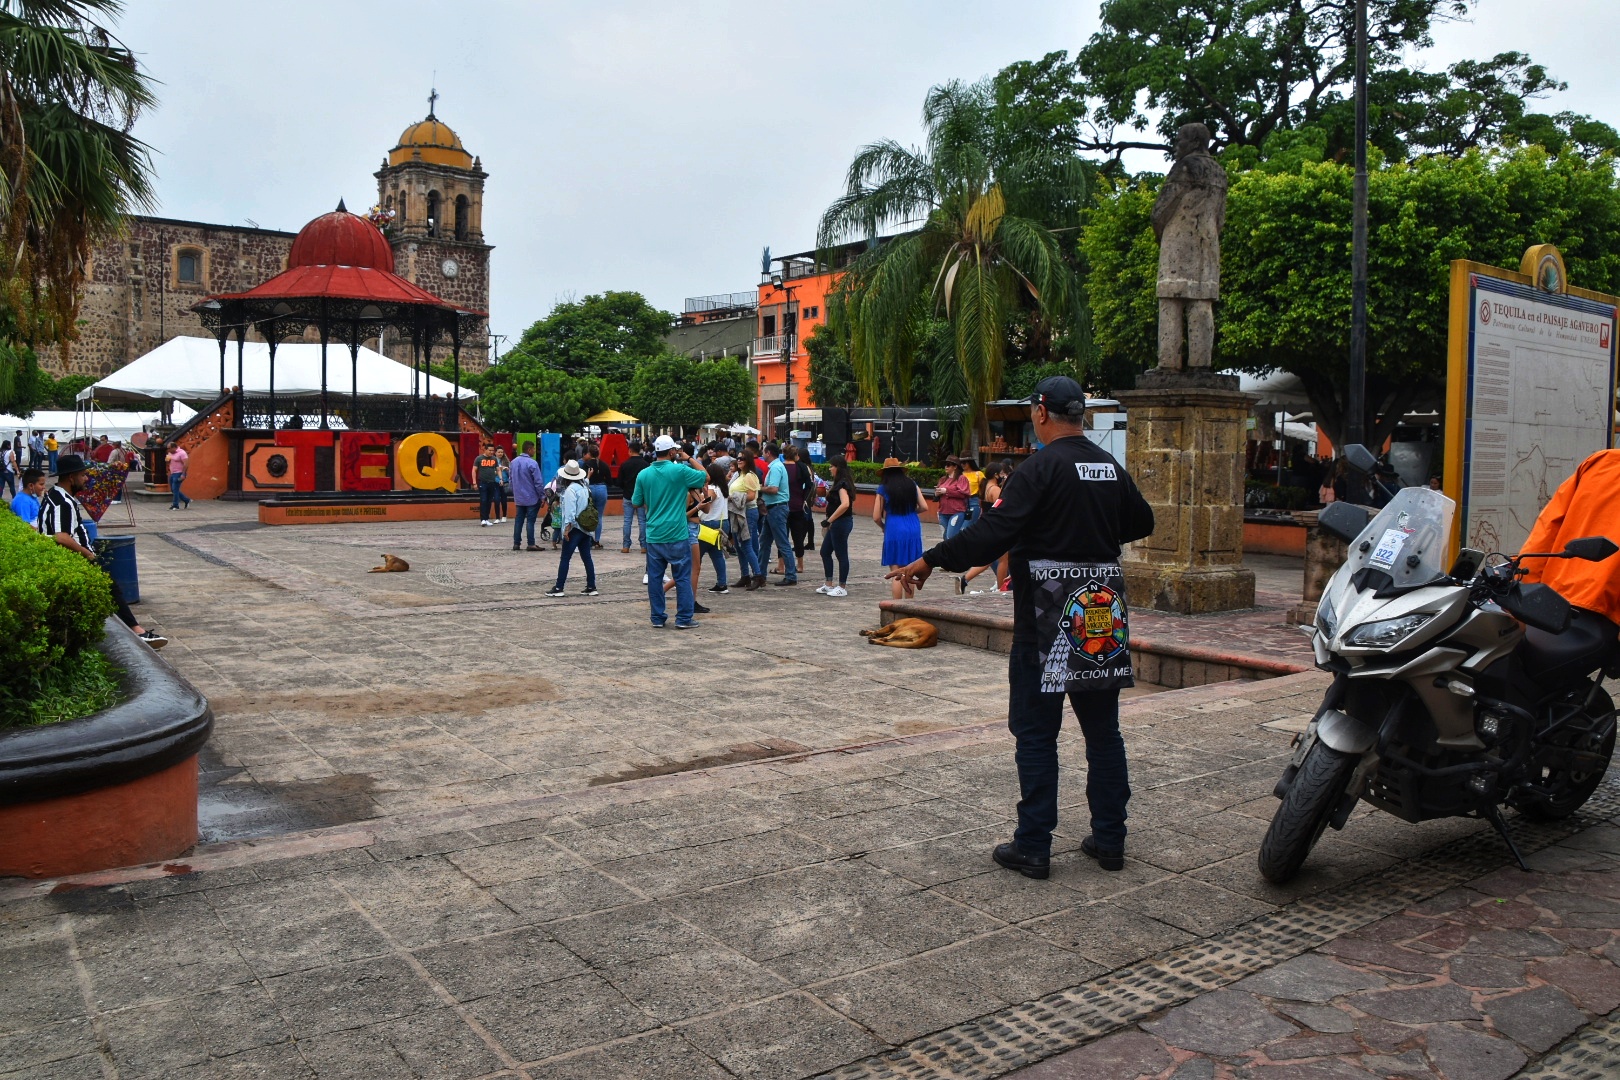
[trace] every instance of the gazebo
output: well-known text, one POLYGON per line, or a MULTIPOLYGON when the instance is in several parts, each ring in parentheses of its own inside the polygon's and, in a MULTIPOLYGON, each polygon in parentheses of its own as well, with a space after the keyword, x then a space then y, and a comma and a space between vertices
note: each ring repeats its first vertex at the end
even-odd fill
POLYGON ((237 426, 275 431, 278 427, 275 369, 277 345, 302 337, 310 326, 318 330, 321 349, 320 428, 329 428, 332 411, 327 382, 327 347, 334 342, 350 350, 351 373, 346 426, 420 430, 457 430, 461 345, 477 328, 487 313, 462 309, 394 274, 394 255, 388 240, 371 220, 348 212, 341 199, 336 210, 310 221, 294 239, 285 271, 245 292, 211 296, 192 308, 219 342, 221 396, 227 389, 227 343, 233 335, 237 341, 237 426), (389 417, 360 417, 357 370, 360 344, 390 329, 410 341, 412 381, 407 411, 389 417), (264 402, 250 401, 244 390, 243 365, 244 342, 250 328, 262 336, 269 348, 269 389, 264 402), (449 400, 429 399, 424 392, 427 361, 434 346, 451 345, 455 388, 449 400))

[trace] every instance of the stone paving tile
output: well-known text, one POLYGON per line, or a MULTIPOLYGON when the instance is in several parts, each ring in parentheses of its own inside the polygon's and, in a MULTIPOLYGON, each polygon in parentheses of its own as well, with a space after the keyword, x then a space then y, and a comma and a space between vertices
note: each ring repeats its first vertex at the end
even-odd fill
POLYGON ((1566 920, 1590 907, 1608 913, 1603 902, 1620 894, 1620 861, 1607 853, 1607 826, 1576 834, 1536 861, 1546 868, 1529 873, 1504 868, 1335 939, 1325 946, 1168 1011, 1162 1017, 1018 1072, 1034 1080, 1068 1077, 1167 1077, 1195 1067, 1210 1078, 1412 1077, 1439 1080, 1504 1080, 1578 1029, 1620 1006, 1620 923, 1610 917, 1605 927, 1570 927, 1566 920))

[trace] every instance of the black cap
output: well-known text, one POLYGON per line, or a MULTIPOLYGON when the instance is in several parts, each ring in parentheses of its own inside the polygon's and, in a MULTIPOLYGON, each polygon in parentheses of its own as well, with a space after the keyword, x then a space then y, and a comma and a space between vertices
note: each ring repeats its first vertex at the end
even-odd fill
POLYGON ((1065 376, 1051 376, 1040 381, 1028 400, 1031 405, 1044 405, 1052 414, 1078 416, 1083 414, 1085 395, 1083 388, 1075 379, 1065 376))
POLYGON ((74 454, 64 454, 58 457, 56 472, 52 475, 62 478, 87 470, 90 466, 81 456, 74 454))

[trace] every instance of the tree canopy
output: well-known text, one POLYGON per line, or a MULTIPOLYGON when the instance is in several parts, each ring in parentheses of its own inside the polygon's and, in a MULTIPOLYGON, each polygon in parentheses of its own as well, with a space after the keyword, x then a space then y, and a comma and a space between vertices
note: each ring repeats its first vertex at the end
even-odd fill
POLYGON ((711 423, 737 423, 746 420, 753 412, 756 391, 751 370, 734 358, 720 357, 700 360, 677 353, 666 352, 640 364, 632 381, 629 402, 631 410, 641 421, 658 426, 692 428, 711 423))
POLYGON ((528 357, 573 376, 586 375, 603 379, 614 388, 616 405, 625 402, 637 365, 665 351, 664 337, 674 324, 674 315, 653 307, 640 293, 632 291, 609 291, 558 303, 548 315, 531 325, 507 354, 507 358, 528 357))
MULTIPOLYGON (((1278 134, 1311 130, 1319 132, 1324 157, 1347 155, 1353 144, 1354 0, 1102 0, 1099 28, 1072 60, 1061 52, 1002 70, 996 87, 1027 122, 1051 127, 1072 149, 1116 155, 1128 149, 1168 149, 1178 126, 1195 120, 1211 127, 1214 149, 1232 148, 1259 155, 1278 134)), ((1402 60, 1410 50, 1429 46, 1435 25, 1467 16, 1475 0, 1368 0, 1370 141, 1393 160, 1424 152, 1456 154, 1508 140, 1537 141, 1557 154, 1568 148, 1587 153, 1620 145, 1615 130, 1581 115, 1531 113, 1525 102, 1564 86, 1522 52, 1505 51, 1487 60, 1465 60, 1436 73, 1408 66, 1402 60)))
MULTIPOLYGON (((1563 252, 1572 283, 1608 293, 1620 289, 1620 190, 1610 159, 1589 162, 1573 154, 1554 158, 1538 146, 1505 151, 1470 151, 1457 158, 1435 156, 1377 167, 1369 175, 1369 336, 1366 428, 1370 443, 1380 442, 1409 404, 1425 395, 1436 399, 1445 377, 1450 261, 1461 258, 1515 268, 1529 245, 1553 242, 1563 252)), ((1217 308, 1216 365, 1259 373, 1280 369, 1300 376, 1322 429, 1337 442, 1344 427, 1345 368, 1349 345, 1352 170, 1346 164, 1305 162, 1288 171, 1257 169, 1235 174, 1229 193, 1222 254, 1222 296, 1217 308)), ((1092 211, 1084 242, 1093 269, 1090 288, 1097 346, 1110 361, 1137 370, 1155 354, 1157 245, 1148 222, 1156 184, 1143 181, 1120 185, 1092 211)))
POLYGON ((617 404, 615 390, 603 379, 590 375, 572 375, 528 357, 509 355, 502 362, 493 366, 484 374, 480 402, 484 422, 499 430, 572 432, 578 430, 586 418, 617 404))

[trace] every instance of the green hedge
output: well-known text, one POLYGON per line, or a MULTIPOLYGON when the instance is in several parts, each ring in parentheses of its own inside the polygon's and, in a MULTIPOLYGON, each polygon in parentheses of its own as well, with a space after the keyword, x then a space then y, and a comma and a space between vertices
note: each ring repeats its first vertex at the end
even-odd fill
MULTIPOLYGON (((946 472, 943 468, 932 467, 910 464, 907 469, 908 473, 926 492, 930 493, 946 472)), ((881 482, 882 467, 880 463, 856 461, 849 463, 854 482, 862 484, 876 484, 881 482)), ((823 463, 813 466, 817 474, 826 480, 831 480, 831 468, 823 463)))
POLYGON ((19 721, 33 700, 56 682, 55 674, 61 667, 77 665, 80 652, 102 639, 104 619, 115 611, 108 578, 94 563, 41 535, 7 509, 0 513, 0 724, 19 721))

